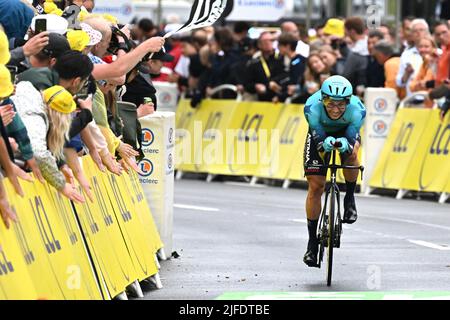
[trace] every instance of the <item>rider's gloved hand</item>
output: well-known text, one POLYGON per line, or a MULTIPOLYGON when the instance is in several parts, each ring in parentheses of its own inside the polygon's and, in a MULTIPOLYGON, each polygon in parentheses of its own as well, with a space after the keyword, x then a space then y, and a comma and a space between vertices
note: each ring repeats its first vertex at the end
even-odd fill
POLYGON ((324 151, 328 153, 332 152, 334 148, 334 143, 335 145, 336 140, 335 138, 330 136, 326 138, 323 144, 324 151))
POLYGON ((336 143, 340 143, 341 145, 342 146, 338 148, 338 151, 341 153, 346 153, 351 151, 351 148, 349 143, 347 139, 345 138, 338 138, 337 140, 336 138, 336 143))

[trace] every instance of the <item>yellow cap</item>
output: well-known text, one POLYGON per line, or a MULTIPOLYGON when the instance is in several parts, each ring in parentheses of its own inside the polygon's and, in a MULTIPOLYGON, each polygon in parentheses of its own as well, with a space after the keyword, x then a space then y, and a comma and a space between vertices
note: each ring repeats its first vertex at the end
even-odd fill
POLYGON ((47 14, 49 14, 58 9, 57 5, 52 1, 48 1, 48 0, 43 4, 44 12, 47 14))
POLYGON ((76 105, 71 94, 64 87, 57 85, 43 91, 43 95, 45 103, 51 108, 61 113, 68 114, 72 113, 76 109, 76 105))
POLYGON ((80 51, 80 52, 86 48, 86 47, 90 42, 90 36, 85 31, 81 30, 69 30, 66 35, 68 41, 72 50, 80 51))
POLYGON ((330 18, 327 22, 323 30, 324 34, 331 35, 341 38, 345 38, 345 29, 344 24, 346 23, 342 20, 334 18, 330 18))
POLYGON ((115 16, 108 14, 103 14, 102 17, 106 20, 112 23, 113 24, 118 24, 118 20, 115 16))
POLYGON ((82 10, 81 10, 77 18, 79 21, 83 21, 87 18, 90 17, 91 14, 89 12, 82 10))
POLYGON ((8 63, 10 59, 9 44, 8 39, 5 33, 0 29, 0 64, 4 65, 8 63))
POLYGON ((14 86, 11 80, 11 74, 9 70, 3 65, 0 65, 0 98, 6 98, 10 96, 14 91, 14 86))

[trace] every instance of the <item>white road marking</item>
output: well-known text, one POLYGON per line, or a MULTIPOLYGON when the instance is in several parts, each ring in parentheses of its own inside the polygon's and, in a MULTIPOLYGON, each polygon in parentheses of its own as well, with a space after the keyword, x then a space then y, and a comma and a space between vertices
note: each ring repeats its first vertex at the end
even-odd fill
MULTIPOLYGON (((343 225, 344 229, 347 229, 358 232, 375 235, 379 237, 395 239, 403 241, 407 241, 414 244, 425 247, 439 250, 444 251, 450 251, 450 247, 439 245, 432 243, 424 241, 418 240, 412 240, 397 236, 390 235, 379 232, 376 232, 362 229, 358 228, 353 228, 349 226, 345 225, 343 225)), ((306 224, 308 220, 300 219, 291 219, 293 220, 289 220, 289 221, 297 223, 302 223, 306 224)))
POLYGON ((266 185, 258 184, 252 185, 248 182, 224 182, 225 185, 239 186, 241 187, 258 188, 267 188, 270 186, 266 185))
POLYGON ((221 211, 217 208, 212 208, 206 207, 196 206, 181 204, 174 204, 174 206, 175 208, 191 210, 209 212, 218 212, 221 211))
POLYGON ((427 223, 420 222, 418 221, 406 219, 392 218, 381 217, 377 216, 365 215, 361 215, 361 217, 366 218, 381 220, 406 223, 412 224, 429 227, 439 229, 450 231, 450 227, 439 225, 427 223))
POLYGON ((291 219, 293 220, 289 220, 289 221, 297 223, 300 223, 307 224, 307 220, 305 219, 291 219))
POLYGON ((450 247, 443 246, 428 242, 419 240, 408 240, 409 242, 417 245, 426 247, 443 251, 450 251, 450 247))

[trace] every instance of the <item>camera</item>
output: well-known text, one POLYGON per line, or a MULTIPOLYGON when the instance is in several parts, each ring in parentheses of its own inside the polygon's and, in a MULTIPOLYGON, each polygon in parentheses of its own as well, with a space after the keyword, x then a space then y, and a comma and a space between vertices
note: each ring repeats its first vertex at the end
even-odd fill
POLYGON ((113 26, 111 27, 112 35, 110 43, 109 48, 107 49, 110 54, 116 55, 119 49, 123 49, 124 51, 129 52, 135 47, 134 43, 118 28, 123 28, 123 25, 118 25, 118 27, 113 26), (119 43, 119 37, 121 37, 124 39, 125 43, 119 43))

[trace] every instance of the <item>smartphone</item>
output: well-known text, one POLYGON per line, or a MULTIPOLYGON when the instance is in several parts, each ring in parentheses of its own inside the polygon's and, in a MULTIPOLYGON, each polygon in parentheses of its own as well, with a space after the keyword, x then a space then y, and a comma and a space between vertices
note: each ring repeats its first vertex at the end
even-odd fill
POLYGON ((47 31, 47 20, 42 18, 39 18, 35 20, 35 34, 39 34, 39 33, 47 31))

